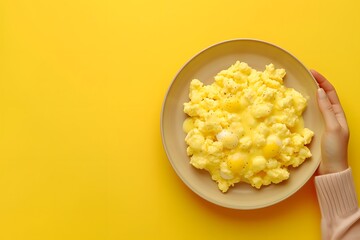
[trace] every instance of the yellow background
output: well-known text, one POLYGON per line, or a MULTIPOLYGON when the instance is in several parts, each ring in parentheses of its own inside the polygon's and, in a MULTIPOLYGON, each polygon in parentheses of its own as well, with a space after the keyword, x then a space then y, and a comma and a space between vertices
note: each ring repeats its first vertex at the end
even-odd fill
POLYGON ((64 0, 60 1, 38 0, 31 1, 0 0, 0 239, 48 240, 57 239, 284 239, 320 239, 320 215, 312 180, 294 195, 285 201, 268 208, 251 211, 237 211, 216 206, 203 200, 188 189, 177 176, 168 161, 163 149, 160 134, 160 115, 163 99, 170 83, 181 66, 197 52, 217 42, 235 38, 255 38, 271 42, 288 50, 296 56, 307 66, 323 73, 336 87, 346 112, 351 131, 350 154, 349 162, 353 169, 357 192, 360 193, 360 154, 358 147, 360 143, 359 76, 360 34, 360 3, 355 0, 334 1, 330 0, 310 1, 269 0, 255 1, 232 0, 210 1, 178 0, 126 1, 120 0, 64 0))

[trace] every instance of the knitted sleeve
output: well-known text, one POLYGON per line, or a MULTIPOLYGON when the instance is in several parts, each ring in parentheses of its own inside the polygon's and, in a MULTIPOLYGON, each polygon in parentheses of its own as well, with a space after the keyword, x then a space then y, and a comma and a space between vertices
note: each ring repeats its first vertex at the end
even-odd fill
POLYGON ((322 237, 324 240, 333 239, 360 239, 360 212, 351 170, 349 167, 347 170, 341 172, 328 174, 315 177, 315 186, 322 216, 321 226, 322 230, 322 237))

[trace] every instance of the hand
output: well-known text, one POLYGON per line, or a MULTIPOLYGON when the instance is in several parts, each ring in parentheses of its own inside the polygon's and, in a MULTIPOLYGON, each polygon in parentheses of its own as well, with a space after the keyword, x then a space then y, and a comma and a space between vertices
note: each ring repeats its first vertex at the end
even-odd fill
POLYGON ((344 111, 341 105, 335 89, 327 79, 319 73, 313 70, 310 71, 320 86, 317 93, 318 104, 325 122, 325 132, 322 137, 321 149, 322 155, 322 160, 318 169, 319 175, 338 172, 348 169, 348 153, 349 131, 344 111))

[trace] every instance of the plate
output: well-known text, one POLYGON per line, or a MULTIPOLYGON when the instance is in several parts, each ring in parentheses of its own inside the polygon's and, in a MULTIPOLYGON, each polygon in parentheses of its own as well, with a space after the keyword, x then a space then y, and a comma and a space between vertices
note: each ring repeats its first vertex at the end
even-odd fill
POLYGON ((216 44, 209 47, 197 54, 186 63, 175 76, 168 90, 163 103, 161 117, 161 130, 163 145, 169 160, 176 173, 191 190, 208 201, 224 207, 236 209, 255 209, 269 206, 284 200, 295 193, 309 180, 316 170, 320 162, 321 153, 320 144, 324 126, 322 116, 318 108, 316 100, 316 93, 318 86, 308 69, 294 56, 287 51, 271 43, 252 39, 235 39, 216 44), (315 132, 312 142, 309 146, 313 156, 297 168, 290 169, 290 175, 289 179, 279 184, 271 184, 258 190, 245 183, 239 183, 229 189, 228 193, 222 193, 207 171, 197 169, 190 165, 190 160, 186 153, 187 146, 184 140, 186 135, 181 128, 186 115, 183 111, 183 103, 188 102, 189 87, 191 80, 196 78, 207 84, 211 84, 214 80, 214 76, 220 71, 229 67, 238 60, 245 62, 251 67, 262 72, 267 64, 273 63, 276 68, 284 68, 287 73, 284 79, 285 86, 293 88, 309 98, 307 107, 303 115, 305 126, 315 132))

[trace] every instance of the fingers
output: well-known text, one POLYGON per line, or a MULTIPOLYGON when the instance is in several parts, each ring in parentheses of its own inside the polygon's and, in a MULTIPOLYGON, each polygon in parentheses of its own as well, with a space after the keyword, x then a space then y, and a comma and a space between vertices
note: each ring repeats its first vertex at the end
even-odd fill
POLYGON ((336 117, 339 123, 343 129, 347 132, 349 131, 348 128, 348 126, 345 114, 340 104, 336 105, 333 105, 332 107, 336 117))
POLYGON ((324 89, 329 99, 332 104, 340 104, 340 102, 335 89, 331 83, 322 75, 316 71, 314 70, 310 70, 315 79, 319 85, 320 87, 324 89))
POLYGON ((333 107, 324 89, 320 88, 319 87, 317 94, 318 98, 318 102, 320 110, 324 118, 326 128, 329 130, 335 130, 339 128, 340 124, 338 120, 335 115, 333 107))
MULTIPOLYGON (((327 108, 335 115, 335 116, 342 128, 346 130, 348 129, 348 127, 345 114, 342 107, 339 99, 335 89, 331 83, 322 75, 316 71, 314 70, 310 70, 318 84, 319 84, 320 88, 324 89, 326 95, 332 106, 327 108)), ((319 103, 320 105, 320 100, 319 103)))

